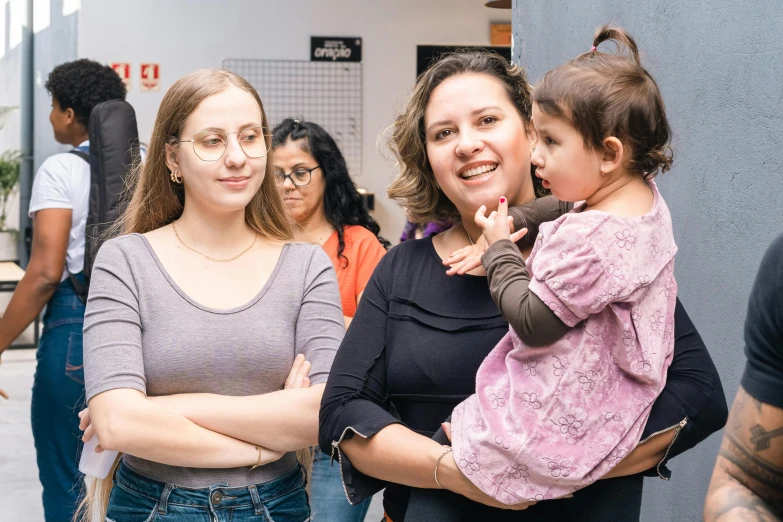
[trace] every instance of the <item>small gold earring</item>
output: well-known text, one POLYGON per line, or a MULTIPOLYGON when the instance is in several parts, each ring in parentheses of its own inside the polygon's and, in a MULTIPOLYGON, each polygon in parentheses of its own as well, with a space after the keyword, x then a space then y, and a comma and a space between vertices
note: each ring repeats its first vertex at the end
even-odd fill
POLYGON ((171 171, 171 176, 170 174, 171 181, 178 184, 182 184, 182 178, 178 171, 171 171))

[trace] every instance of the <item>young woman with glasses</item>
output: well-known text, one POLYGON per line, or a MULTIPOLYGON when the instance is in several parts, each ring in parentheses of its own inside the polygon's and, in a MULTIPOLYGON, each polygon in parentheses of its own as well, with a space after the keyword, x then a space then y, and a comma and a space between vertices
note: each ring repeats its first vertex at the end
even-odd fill
POLYGON ((162 517, 173 522, 201 520, 213 522, 261 520, 304 522, 310 515, 302 468, 293 452, 316 443, 318 407, 333 356, 345 332, 333 264, 319 247, 295 242, 272 172, 271 137, 260 97, 246 81, 226 71, 205 70, 186 75, 170 88, 160 105, 147 158, 133 184, 134 192, 118 230, 124 234, 103 244, 93 270, 84 328, 86 395, 90 409, 81 415, 85 441, 97 435, 101 448, 124 453, 113 475, 102 481, 88 481, 86 520, 139 521, 162 517))
MULTIPOLYGON (((273 172, 281 192, 287 213, 300 227, 294 232, 297 239, 321 245, 332 261, 336 270, 346 328, 350 324, 363 291, 389 243, 378 235, 380 227, 370 215, 348 172, 345 160, 333 138, 321 127, 314 123, 291 119, 286 119, 273 130, 274 164, 273 172)), ((314 518, 320 522, 362 522, 369 508, 370 498, 352 507, 344 495, 338 468, 330 466, 329 458, 316 448, 314 455, 311 491, 311 505, 314 518)))

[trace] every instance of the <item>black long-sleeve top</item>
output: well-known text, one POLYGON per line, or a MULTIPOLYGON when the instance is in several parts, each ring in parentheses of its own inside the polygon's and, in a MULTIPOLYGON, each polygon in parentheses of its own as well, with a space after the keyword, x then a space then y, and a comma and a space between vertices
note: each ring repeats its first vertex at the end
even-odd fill
MULTIPOLYGON (((389 424, 400 423, 421 434, 431 437, 456 406, 475 391, 475 376, 482 361, 509 329, 490 294, 487 279, 479 276, 448 276, 430 238, 403 242, 388 252, 378 265, 364 293, 356 314, 334 361, 323 397, 320 414, 319 443, 322 450, 339 460, 348 501, 357 503, 385 487, 384 508, 394 522, 404 521, 410 488, 369 477, 354 468, 347 457, 339 452, 339 442, 357 433, 370 438, 389 424)), ((643 438, 662 430, 675 429, 679 431, 663 462, 649 473, 669 477, 665 461, 692 447, 725 424, 727 413, 726 402, 717 372, 705 346, 679 301, 675 313, 675 347, 665 389, 654 404, 643 438)), ((527 520, 523 511, 517 520, 527 520)))

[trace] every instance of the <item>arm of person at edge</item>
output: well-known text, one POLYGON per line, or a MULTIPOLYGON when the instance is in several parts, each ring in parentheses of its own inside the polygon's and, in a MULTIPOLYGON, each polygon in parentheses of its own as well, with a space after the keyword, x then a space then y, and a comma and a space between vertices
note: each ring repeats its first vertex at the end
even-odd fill
MULTIPOLYGON (((51 208, 37 211, 34 218, 34 231, 30 261, 23 277, 18 284, 10 302, 0 321, 0 354, 36 319, 59 285, 64 270, 72 217, 72 209, 51 208)), ((0 388, 0 395, 8 399, 7 394, 0 388)))
POLYGON ((706 522, 736 522, 752 520, 762 522, 774 522, 783 519, 783 436, 783 409, 767 404, 753 397, 741 386, 732 407, 706 498, 704 517, 706 522))
POLYGON ((783 304, 783 234, 770 246, 763 258, 750 294, 744 330, 745 350, 747 361, 739 390, 732 407, 706 498, 704 516, 706 522, 763 521, 783 520, 783 304))

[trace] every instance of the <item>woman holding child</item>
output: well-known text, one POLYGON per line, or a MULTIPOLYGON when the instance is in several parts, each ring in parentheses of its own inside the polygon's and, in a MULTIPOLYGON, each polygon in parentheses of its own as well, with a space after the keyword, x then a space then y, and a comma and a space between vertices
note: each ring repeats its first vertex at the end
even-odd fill
MULTIPOLYGON (((661 214, 661 244, 666 243, 666 206, 648 179, 668 163, 668 127, 657 87, 635 57, 608 55, 594 48, 611 39, 635 51, 635 43, 623 31, 603 28, 590 51, 567 64, 554 90, 555 107, 532 96, 523 70, 490 53, 460 53, 441 60, 420 77, 404 111, 394 124, 393 147, 402 169, 388 191, 418 222, 451 220, 460 224, 434 237, 406 242, 387 253, 374 273, 335 360, 322 402, 319 443, 339 461, 349 501, 356 503, 385 487, 384 504, 387 520, 632 520, 639 517, 643 472, 652 469, 667 479, 666 461, 698 443, 725 423, 725 398, 709 354, 682 306, 673 299, 662 320, 663 339, 651 370, 660 374, 643 393, 643 404, 625 407, 619 417, 636 416, 615 439, 626 441, 620 454, 596 446, 594 476, 584 471, 572 482, 560 460, 550 477, 555 494, 516 495, 512 501, 480 480, 488 469, 491 477, 512 477, 535 486, 545 481, 532 473, 534 461, 513 462, 502 452, 511 450, 528 427, 509 425, 501 417, 506 408, 542 410, 557 402, 556 388, 510 396, 508 383, 533 382, 545 371, 570 379, 596 380, 550 346, 590 334, 581 326, 606 307, 617 307, 615 288, 596 310, 542 297, 511 240, 520 240, 526 258, 537 235, 508 234, 504 208, 511 206, 510 216, 525 216, 514 223, 534 230, 543 215, 558 214, 559 201, 537 201, 530 162, 543 167, 544 178, 555 194, 568 201, 588 200, 586 204, 618 221, 661 214), (444 438, 430 439, 453 410, 477 391, 456 413, 473 415, 453 436, 464 444, 480 444, 496 460, 483 469, 473 449, 454 455, 444 438), (627 118, 622 109, 593 111, 598 100, 611 109, 617 95, 629 97, 644 110, 627 118), (601 65, 614 60, 631 79, 613 91, 602 88, 617 79, 601 65), (468 248, 480 240, 483 230, 491 246, 484 260, 489 277, 468 248), (504 356, 515 359, 514 374, 503 378, 504 356), (525 351, 550 350, 546 365, 525 351), (583 100, 585 78, 593 80, 592 99, 583 100), (538 121, 549 124, 533 151, 538 121), (496 364, 488 379, 480 380, 487 364, 496 364), (538 499, 552 499, 573 492, 573 498, 534 503, 538 499)), ((592 402, 583 420, 568 416, 549 419, 566 433, 581 435, 582 422, 608 416, 611 421, 617 412, 597 411, 592 402)), ((617 340, 611 327, 593 349, 611 354, 617 340)), ((550 260, 542 253, 543 265, 531 275, 556 270, 557 253, 550 260)), ((556 233, 557 224, 543 227, 546 236, 556 233)), ((654 275, 670 272, 665 261, 654 275)))

